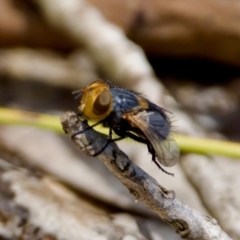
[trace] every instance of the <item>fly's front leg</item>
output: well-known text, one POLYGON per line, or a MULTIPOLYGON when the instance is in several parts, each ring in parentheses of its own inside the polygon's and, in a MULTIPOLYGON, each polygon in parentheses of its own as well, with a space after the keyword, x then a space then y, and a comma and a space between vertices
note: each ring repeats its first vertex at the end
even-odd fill
POLYGON ((112 128, 109 128, 109 137, 106 143, 101 150, 94 154, 93 157, 95 157, 102 153, 107 146, 112 142, 118 141, 123 139, 126 137, 120 137, 113 139, 112 136, 112 128))
MULTIPOLYGON (((83 133, 88 130, 91 129, 96 126, 102 123, 102 121, 98 122, 92 125, 87 127, 86 129, 79 131, 75 133, 71 136, 72 139, 78 135, 83 133)), ((87 120, 86 119, 82 120, 87 123, 87 120)))

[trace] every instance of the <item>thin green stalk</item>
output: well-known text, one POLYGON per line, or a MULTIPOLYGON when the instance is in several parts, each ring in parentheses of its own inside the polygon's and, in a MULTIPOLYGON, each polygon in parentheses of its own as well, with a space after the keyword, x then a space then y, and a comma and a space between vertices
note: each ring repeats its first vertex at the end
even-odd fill
POLYGON ((175 139, 179 146, 181 150, 181 152, 186 153, 196 153, 210 155, 218 155, 230 157, 238 159, 240 159, 240 144, 235 142, 226 141, 218 140, 203 138, 198 138, 189 136, 181 135, 175 135, 175 139))
POLYGON ((61 133, 63 132, 62 127, 60 123, 60 117, 58 116, 49 115, 35 112, 26 111, 13 109, 3 108, 0 107, 0 124, 11 125, 15 125, 30 126, 51 130, 56 132, 61 133))
MULTIPOLYGON (((177 134, 175 134, 175 139, 179 147, 183 153, 194 153, 214 155, 220 155, 240 159, 240 144, 234 142, 215 140, 214 139, 198 138, 177 134)), ((0 124, 11 125, 18 125, 31 126, 46 129, 60 133, 63 133, 62 127, 60 123, 60 117, 58 116, 49 115, 33 112, 3 108, 0 108, 0 124)), ((105 134, 109 133, 105 129, 100 127, 96 127, 97 130, 105 134)))

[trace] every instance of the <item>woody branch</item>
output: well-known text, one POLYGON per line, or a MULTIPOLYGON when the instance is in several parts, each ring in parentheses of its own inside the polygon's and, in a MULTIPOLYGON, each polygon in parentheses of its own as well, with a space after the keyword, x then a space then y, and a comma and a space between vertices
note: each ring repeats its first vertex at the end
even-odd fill
MULTIPOLYGON (((166 222, 176 229, 176 231, 182 238, 193 239, 230 239, 225 232, 223 232, 213 217, 206 216, 190 208, 185 204, 176 198, 174 192, 166 189, 163 186, 159 185, 157 181, 132 162, 125 153, 120 150, 114 142, 111 142, 97 158, 103 162, 106 166, 129 190, 132 195, 138 200, 144 203, 147 207, 155 212, 166 222)), ((81 133, 76 135, 72 140, 77 147, 89 155, 92 156, 104 147, 109 136, 107 136, 92 129, 84 130, 88 128, 88 124, 79 119, 76 113, 69 111, 64 114, 61 119, 61 123, 66 134, 71 137, 75 133, 82 131, 81 133)))

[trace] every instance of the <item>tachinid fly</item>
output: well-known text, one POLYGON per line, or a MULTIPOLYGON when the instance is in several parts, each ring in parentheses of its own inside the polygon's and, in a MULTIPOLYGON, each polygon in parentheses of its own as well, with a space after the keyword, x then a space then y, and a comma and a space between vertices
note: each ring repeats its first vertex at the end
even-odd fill
MULTIPOLYGON (((110 82, 106 82, 101 80, 97 80, 89 85, 85 88, 73 92, 80 101, 79 110, 81 115, 90 120, 98 121, 92 127, 101 124, 105 127, 109 127, 109 139, 107 143, 100 152, 96 153, 95 156, 101 153, 111 141, 117 141, 128 137, 134 140, 147 145, 148 150, 152 156, 153 162, 164 172, 168 174, 173 175, 162 168, 160 163, 167 167, 171 167, 177 163, 179 156, 179 149, 171 134, 171 123, 166 113, 166 110, 156 105, 144 97, 140 94, 128 89, 117 86, 110 82), (120 137, 113 139, 112 137, 112 132, 114 132, 120 137)), ((73 139, 79 132, 72 136, 73 139)))

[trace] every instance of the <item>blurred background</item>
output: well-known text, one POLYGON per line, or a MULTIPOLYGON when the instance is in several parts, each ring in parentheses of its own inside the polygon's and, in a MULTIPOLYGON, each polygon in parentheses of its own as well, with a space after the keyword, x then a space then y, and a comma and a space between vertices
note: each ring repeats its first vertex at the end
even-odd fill
MULTIPOLYGON (((67 110, 77 111, 78 101, 73 98, 72 91, 83 87, 97 79, 110 80, 117 84, 142 93, 157 104, 166 108, 173 112, 173 128, 174 132, 197 136, 236 141, 240 141, 240 113, 239 109, 240 89, 240 1, 190 0, 175 0, 169 1, 157 0, 145 1, 131 0, 90 0, 86 1, 74 0, 63 1, 59 0, 0 0, 0 106, 5 108, 25 110, 61 116, 67 110)), ((1 199, 5 204, 0 210, 4 216, 16 216, 15 212, 8 208, 10 201, 24 209, 23 214, 17 214, 16 224, 6 224, 1 220, 0 236, 6 239, 118 239, 130 235, 138 239, 180 239, 173 229, 158 218, 140 203, 136 203, 128 191, 105 167, 102 163, 78 151, 68 138, 62 134, 30 127, 1 125, 0 130, 0 158, 14 166, 26 169, 32 174, 20 176, 8 174, 9 168, 1 166, 1 184, 0 191, 1 199), (63 207, 72 205, 76 206, 81 212, 63 207), (32 194, 47 202, 39 204, 32 194), (19 228, 19 215, 21 220, 24 214, 24 222, 19 228), (32 178, 40 182, 30 186, 32 178), (15 197, 5 197, 10 191, 15 197), (72 220, 68 220, 65 214, 71 215, 72 220), (69 224, 74 219, 78 219, 73 225, 69 224), (9 182, 15 186, 9 189, 9 182), (99 215, 104 214, 104 221, 99 215), (31 201, 37 204, 30 206, 31 201)), ((159 171, 152 162, 145 146, 132 142, 123 141, 118 144, 129 156, 132 160, 159 181, 161 185, 176 192, 177 197, 193 208, 204 214, 208 214, 217 219, 221 227, 234 239, 240 239, 239 224, 240 197, 238 187, 240 182, 238 161, 217 156, 182 155, 179 165, 167 170, 175 173, 174 179, 159 171), (226 222, 226 215, 230 220, 226 222)))

